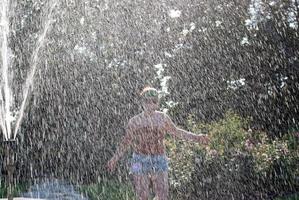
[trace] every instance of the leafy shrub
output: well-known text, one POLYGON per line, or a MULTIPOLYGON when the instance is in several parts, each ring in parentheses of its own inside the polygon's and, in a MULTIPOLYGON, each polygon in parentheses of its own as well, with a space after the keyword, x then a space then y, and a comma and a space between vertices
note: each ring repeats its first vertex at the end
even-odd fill
POLYGON ((274 200, 299 200, 299 194, 293 194, 295 195, 291 195, 284 197, 279 197, 274 200))
POLYGON ((194 162, 195 154, 194 148, 190 143, 183 141, 175 140, 171 138, 167 138, 166 142, 167 152, 169 159, 169 181, 171 193, 172 196, 171 199, 180 199, 180 197, 185 197, 186 193, 185 194, 186 187, 190 186, 190 181, 192 177, 192 173, 194 172, 195 168, 194 162))
POLYGON ((221 155, 225 155, 232 154, 242 151, 244 151, 244 145, 247 135, 248 137, 248 133, 245 129, 247 125, 247 121, 246 120, 231 112, 227 112, 229 113, 226 113, 225 118, 217 122, 216 122, 206 125, 209 131, 209 135, 211 139, 211 142, 208 149, 215 150, 221 155))
POLYGON ((254 171, 254 162, 252 157, 246 150, 246 141, 249 136, 247 129, 248 120, 242 118, 232 112, 228 112, 222 120, 208 124, 200 124, 193 126, 194 132, 200 132, 200 130, 205 130, 209 135, 211 141, 208 147, 197 149, 196 169, 193 175, 192 184, 194 189, 190 192, 191 194, 189 199, 255 199, 262 199, 264 195, 264 192, 259 190, 254 171))
POLYGON ((228 112, 222 120, 208 124, 203 124, 193 123, 191 116, 188 120, 188 127, 194 132, 205 132, 209 134, 211 142, 208 146, 204 147, 197 145, 176 141, 167 141, 171 166, 170 177, 173 192, 176 194, 176 199, 264 199, 298 191, 299 186, 298 179, 298 166, 299 158, 297 140, 293 138, 275 139, 270 139, 265 132, 259 131, 251 131, 248 127, 248 120, 240 117, 232 112, 228 112))
POLYGON ((262 173, 266 171, 272 166, 274 162, 278 161, 279 159, 288 155, 288 147, 286 142, 277 140, 270 141, 266 134, 267 133, 259 132, 257 133, 259 134, 255 134, 259 136, 258 141, 255 141, 255 144, 249 150, 252 155, 253 155, 255 162, 256 169, 258 173, 262 173))
POLYGON ((248 140, 251 144, 248 150, 253 157, 255 166, 255 172, 258 176, 259 180, 261 186, 267 188, 267 193, 271 196, 284 195, 282 194, 298 191, 299 185, 298 176, 299 178, 298 167, 299 160, 298 153, 298 148, 294 148, 293 142, 290 137, 286 137, 282 139, 272 139, 268 138, 266 133, 262 132, 251 133, 251 136, 248 140))
MULTIPOLYGON (((174 200, 178 199, 185 199, 187 194, 186 191, 189 189, 192 176, 195 170, 196 149, 203 149, 200 145, 181 140, 176 140, 170 137, 168 137, 165 142, 168 158, 169 156, 169 174, 170 194, 170 198, 174 200)), ((191 130, 195 130, 193 121, 190 116, 187 121, 188 129, 191 130)), ((196 131, 197 133, 199 129, 197 127, 196 131)))
POLYGON ((256 181, 256 177, 253 172, 254 170, 252 166, 252 160, 250 156, 245 154, 240 154, 232 157, 216 156, 212 158, 208 159, 204 159, 200 162, 196 162, 196 170, 193 176, 192 183, 194 190, 189 192, 192 194, 189 199, 244 199, 248 200, 253 199, 261 199, 265 196, 264 191, 260 190, 256 181))

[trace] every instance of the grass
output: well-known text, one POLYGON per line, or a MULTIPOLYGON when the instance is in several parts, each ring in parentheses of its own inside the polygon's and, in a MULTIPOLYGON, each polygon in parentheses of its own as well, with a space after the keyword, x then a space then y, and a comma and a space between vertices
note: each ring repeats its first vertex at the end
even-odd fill
MULTIPOLYGON (((28 185, 25 183, 19 183, 13 187, 13 192, 12 192, 14 197, 18 196, 22 193, 27 191, 28 189, 28 185)), ((7 196, 7 188, 2 180, 0 183, 0 198, 6 198, 7 196)))
POLYGON ((94 184, 82 186, 80 190, 80 191, 84 194, 91 200, 135 200, 132 186, 128 183, 121 183, 117 181, 113 180, 105 180, 94 184))

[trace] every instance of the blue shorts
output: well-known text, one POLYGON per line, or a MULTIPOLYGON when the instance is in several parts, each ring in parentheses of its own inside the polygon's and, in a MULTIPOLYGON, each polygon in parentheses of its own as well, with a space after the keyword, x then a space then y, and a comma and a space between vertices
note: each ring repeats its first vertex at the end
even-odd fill
POLYGON ((159 172, 164 172, 168 171, 168 163, 166 155, 149 155, 139 154, 133 153, 132 160, 131 158, 131 163, 130 172, 133 174, 137 174, 137 175, 154 173, 159 172))

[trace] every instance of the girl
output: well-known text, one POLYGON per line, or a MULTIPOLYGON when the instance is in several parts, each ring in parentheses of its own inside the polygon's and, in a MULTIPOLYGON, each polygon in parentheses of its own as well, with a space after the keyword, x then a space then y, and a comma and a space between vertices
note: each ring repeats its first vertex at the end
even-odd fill
POLYGON ((132 148, 133 153, 130 171, 133 175, 133 177, 136 195, 138 200, 148 200, 149 196, 149 190, 150 180, 152 183, 154 192, 158 200, 167 200, 169 187, 168 184, 168 163, 165 151, 164 139, 167 133, 176 138, 198 142, 204 144, 209 142, 208 136, 195 134, 178 128, 166 114, 158 111, 159 107, 159 102, 158 93, 155 88, 147 87, 142 90, 141 96, 143 109, 144 111, 130 119, 126 128, 126 133, 116 152, 108 163, 107 166, 110 171, 114 170, 118 161, 128 148, 132 148))

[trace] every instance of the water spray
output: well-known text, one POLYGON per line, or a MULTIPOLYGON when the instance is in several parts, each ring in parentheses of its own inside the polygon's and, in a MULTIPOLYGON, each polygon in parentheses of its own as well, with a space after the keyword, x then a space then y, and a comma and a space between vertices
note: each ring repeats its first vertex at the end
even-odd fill
POLYGON ((19 112, 19 115, 17 119, 16 125, 14 130, 14 134, 13 138, 15 139, 22 121, 24 115, 24 111, 26 107, 27 102, 29 98, 30 93, 33 87, 33 83, 35 74, 37 69, 38 58, 38 54, 40 50, 44 44, 45 38, 52 22, 52 17, 53 11, 57 3, 57 0, 53 0, 53 4, 52 2, 49 12, 47 16, 47 20, 43 28, 42 34, 40 35, 35 49, 32 55, 31 60, 32 66, 31 68, 25 84, 23 99, 19 112))
POLYGON ((11 84, 13 80, 9 80, 10 75, 9 72, 9 60, 10 58, 8 41, 10 29, 9 28, 9 18, 8 14, 9 12, 10 0, 1 0, 0 7, 1 14, 0 25, 1 49, 1 58, 2 64, 1 68, 0 89, 0 125, 2 132, 4 136, 4 140, 3 144, 6 156, 5 163, 5 167, 7 171, 7 194, 8 200, 13 200, 12 189, 13 191, 13 175, 15 167, 15 147, 16 143, 15 139, 23 119, 24 113, 31 91, 32 91, 34 78, 37 68, 39 50, 43 47, 44 43, 47 33, 50 28, 52 21, 52 17, 53 11, 58 1, 59 0, 55 0, 51 1, 48 14, 46 18, 42 32, 38 39, 36 47, 33 52, 31 59, 31 67, 26 80, 25 85, 23 89, 23 100, 19 111, 16 119, 16 123, 13 132, 12 127, 12 123, 15 119, 12 113, 13 102, 11 84))
POLYGON ((8 11, 10 3, 10 1, 8 0, 2 0, 1 7, 1 22, 0 20, 1 28, 1 37, 2 35, 1 52, 2 65, 1 74, 2 72, 1 81, 1 88, 0 96, 1 94, 0 101, 0 114, 1 120, 0 120, 2 131, 4 135, 6 140, 10 139, 11 137, 11 112, 10 110, 12 102, 10 101, 12 100, 11 95, 11 90, 9 84, 8 75, 9 77, 8 71, 9 73, 8 67, 9 69, 8 39, 9 35, 9 22, 8 11))

